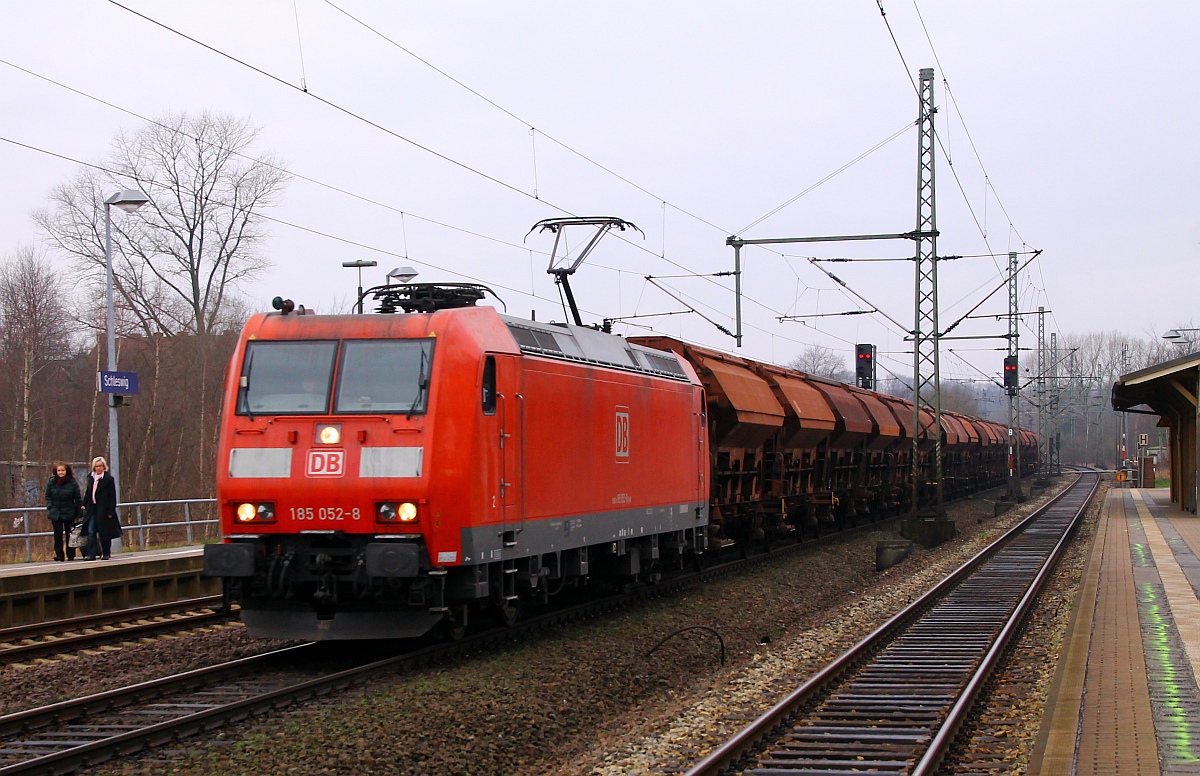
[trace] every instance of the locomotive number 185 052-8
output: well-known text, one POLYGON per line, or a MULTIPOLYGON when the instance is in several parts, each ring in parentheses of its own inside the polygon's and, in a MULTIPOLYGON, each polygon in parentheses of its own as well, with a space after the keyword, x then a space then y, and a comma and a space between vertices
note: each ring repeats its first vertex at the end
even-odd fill
POLYGON ((346 509, 339 507, 294 507, 290 509, 292 519, 299 520, 312 520, 341 521, 346 519, 359 520, 361 516, 360 508, 346 509))

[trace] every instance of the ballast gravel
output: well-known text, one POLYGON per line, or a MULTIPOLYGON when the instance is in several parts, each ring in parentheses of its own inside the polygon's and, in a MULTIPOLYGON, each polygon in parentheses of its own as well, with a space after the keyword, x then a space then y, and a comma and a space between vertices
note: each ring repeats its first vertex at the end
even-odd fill
POLYGON ((0 667, 0 716, 8 714, 233 660, 279 648, 284 642, 251 639, 239 622, 116 643, 68 654, 0 667))
MULTIPOLYGON (((509 648, 420 671, 381 678, 369 687, 241 723, 144 754, 105 764, 92 772, 106 774, 277 774, 281 776, 352 774, 574 774, 590 776, 679 773, 980 550, 1043 502, 1040 498, 993 518, 994 499, 977 497, 950 506, 959 536, 932 551, 918 547, 907 560, 883 572, 875 572, 875 543, 896 538, 897 524, 851 534, 750 571, 643 604, 602 620, 574 624, 512 644, 509 648)), ((215 634, 230 649, 230 634, 215 634)))

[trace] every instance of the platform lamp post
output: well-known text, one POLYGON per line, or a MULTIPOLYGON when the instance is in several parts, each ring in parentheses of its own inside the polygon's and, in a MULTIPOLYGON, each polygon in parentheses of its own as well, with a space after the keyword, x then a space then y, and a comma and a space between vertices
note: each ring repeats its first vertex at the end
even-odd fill
POLYGON ((1185 332, 1200 332, 1200 328, 1178 328, 1172 329, 1161 335, 1162 339, 1170 341, 1174 344, 1192 347, 1195 343, 1197 338, 1194 333, 1192 336, 1185 335, 1185 332))
POLYGON ((362 284, 362 269, 366 267, 375 267, 379 263, 369 260, 355 260, 357 261, 343 262, 342 266, 346 268, 356 268, 358 271, 358 304, 357 314, 363 314, 363 304, 362 295, 363 291, 362 284))
MULTIPOLYGON (((114 278, 112 259, 111 230, 111 207, 115 206, 127 213, 131 213, 150 201, 149 197, 140 190, 129 189, 116 192, 105 200, 106 321, 107 355, 107 367, 110 372, 116 372, 114 278)), ((121 485, 117 405, 115 394, 108 394, 109 416, 109 469, 114 479, 116 503, 120 503, 120 489, 121 485)))

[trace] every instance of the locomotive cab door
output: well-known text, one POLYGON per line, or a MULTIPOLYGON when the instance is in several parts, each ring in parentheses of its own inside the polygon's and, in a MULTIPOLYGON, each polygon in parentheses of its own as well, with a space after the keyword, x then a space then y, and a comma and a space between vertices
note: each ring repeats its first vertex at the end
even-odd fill
POLYGON ((518 535, 523 528, 524 466, 523 451, 526 407, 523 392, 523 371, 520 357, 497 354, 495 358, 496 388, 500 474, 496 485, 502 521, 501 533, 504 546, 508 547, 515 546, 518 535))

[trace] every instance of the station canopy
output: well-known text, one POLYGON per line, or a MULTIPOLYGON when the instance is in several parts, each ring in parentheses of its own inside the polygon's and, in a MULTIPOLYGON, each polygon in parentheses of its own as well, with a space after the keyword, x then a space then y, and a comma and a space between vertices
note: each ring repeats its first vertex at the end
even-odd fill
POLYGON ((1159 425, 1170 429, 1171 497, 1183 511, 1197 512, 1198 461, 1197 454, 1197 415, 1200 392, 1200 352, 1194 352, 1175 359, 1123 375, 1114 383, 1112 391, 1112 406, 1115 411, 1159 415, 1159 425))

